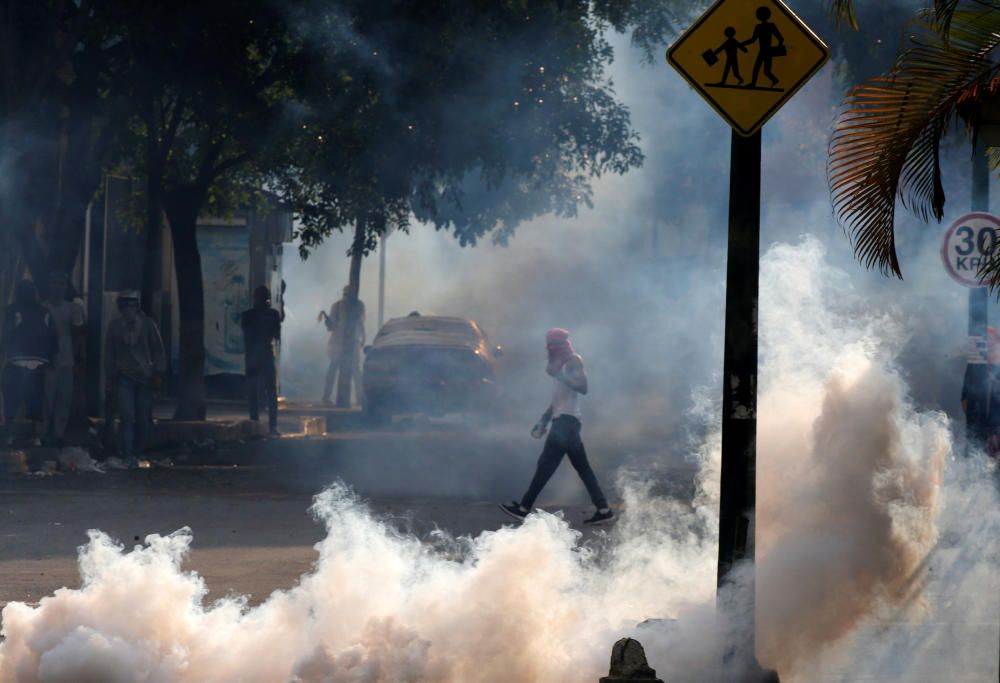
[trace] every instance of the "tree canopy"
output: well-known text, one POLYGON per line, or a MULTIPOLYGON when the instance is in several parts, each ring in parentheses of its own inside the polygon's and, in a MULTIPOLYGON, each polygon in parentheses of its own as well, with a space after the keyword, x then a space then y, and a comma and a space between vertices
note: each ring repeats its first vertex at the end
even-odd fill
POLYGON ((304 253, 331 232, 363 218, 373 227, 364 244, 369 250, 377 233, 389 227, 407 228, 411 216, 452 232, 463 244, 474 244, 487 233, 503 241, 520 222, 544 213, 571 215, 591 198, 590 179, 605 172, 623 173, 643 160, 626 107, 614 97, 613 85, 604 73, 613 55, 586 3, 544 2, 522 3, 444 1, 423 3, 344 2, 312 23, 307 45, 318 62, 312 67, 309 86, 302 99, 303 110, 296 159, 273 183, 304 219, 299 236, 304 253))

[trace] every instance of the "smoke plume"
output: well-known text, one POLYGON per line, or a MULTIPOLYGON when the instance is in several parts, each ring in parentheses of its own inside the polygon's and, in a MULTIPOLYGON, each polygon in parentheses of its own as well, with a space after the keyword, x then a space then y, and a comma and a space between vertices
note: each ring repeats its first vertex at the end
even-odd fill
MULTIPOLYGON (((396 683, 491 683, 508 680, 569 682, 594 681, 605 673, 610 646, 620 635, 638 634, 664 680, 694 682, 719 671, 734 642, 746 639, 750 623, 724 593, 717 613, 714 594, 719 438, 714 428, 685 455, 700 464, 697 493, 690 501, 660 495, 656 475, 620 470, 621 521, 608 535, 586 543, 559 515, 534 514, 521 526, 454 540, 439 533, 420 540, 373 516, 342 483, 318 495, 312 512, 328 528, 315 568, 288 591, 277 591, 256 608, 237 596, 206 605, 204 580, 182 568, 193 539, 187 529, 128 550, 96 530, 80 551, 81 587, 61 589, 35 607, 12 602, 3 612, 0 679, 14 683, 278 681, 396 683)), ((915 610, 934 559, 940 509, 948 512, 942 479, 951 444, 944 416, 914 410, 891 360, 901 341, 891 312, 871 311, 839 270, 826 264, 820 244, 808 239, 797 245, 777 245, 764 257, 763 272, 757 588, 759 657, 789 680, 807 681, 837 648, 857 652, 853 639, 875 627, 884 643, 896 632, 944 618, 931 592, 915 610)), ((995 557, 976 552, 996 530, 996 495, 980 491, 990 472, 980 471, 954 489, 955 501, 966 502, 970 486, 986 496, 979 525, 963 530, 967 557, 949 564, 949 582, 995 592, 995 557)), ((919 660, 928 639, 894 644, 894 662, 919 660)), ((994 675, 995 651, 979 649, 964 670, 994 675)), ((905 667, 888 679, 907 683, 922 679, 905 667)), ((698 402, 711 425, 712 402, 698 402)))

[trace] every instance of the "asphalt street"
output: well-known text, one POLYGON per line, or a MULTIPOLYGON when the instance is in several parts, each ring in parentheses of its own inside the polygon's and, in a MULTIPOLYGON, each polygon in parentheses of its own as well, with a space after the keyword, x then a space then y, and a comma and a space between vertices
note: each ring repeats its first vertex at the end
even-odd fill
MULTIPOLYGON (((127 547, 141 542, 149 533, 168 534, 187 525, 195 536, 187 568, 198 572, 207 582, 210 600, 231 593, 247 595, 253 604, 266 598, 273 590, 291 587, 318 557, 313 547, 326 532, 309 512, 313 496, 337 477, 313 471, 288 477, 288 467, 258 466, 200 466, 140 470, 9 477, 0 481, 0 608, 10 601, 35 602, 62 586, 80 586, 76 549, 86 541, 89 528, 104 531, 127 547)), ((358 492, 376 515, 423 539, 438 528, 454 535, 473 535, 513 522, 497 508, 498 499, 434 493, 430 495, 401 495, 397 492, 366 494, 358 492)), ((583 529, 582 518, 593 509, 573 495, 560 505, 557 496, 549 511, 562 510, 572 525, 583 529)), ((572 472, 567 463, 556 480, 567 490, 572 490, 572 472)), ((554 480, 554 492, 562 487, 554 480)))

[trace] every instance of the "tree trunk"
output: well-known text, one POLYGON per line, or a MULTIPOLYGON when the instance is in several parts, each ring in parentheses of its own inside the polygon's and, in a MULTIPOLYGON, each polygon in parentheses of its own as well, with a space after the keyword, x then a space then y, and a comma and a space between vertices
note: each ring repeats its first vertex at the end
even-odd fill
POLYGON ((37 283, 44 284, 48 282, 49 274, 49 268, 48 257, 38 236, 36 224, 32 224, 30 216, 24 216, 16 230, 16 236, 21 255, 33 280, 37 283))
POLYGON ((152 313, 153 295, 158 288, 160 278, 161 254, 160 244, 162 239, 163 183, 162 172, 158 169, 151 166, 147 173, 145 229, 145 239, 143 261, 141 296, 142 307, 146 311, 152 313))
POLYGON ((164 197, 164 208, 170 223, 177 283, 180 325, 179 338, 179 381, 177 403, 174 420, 204 420, 206 415, 204 372, 205 359, 204 336, 204 298, 201 260, 197 242, 197 218, 202 203, 199 198, 204 195, 195 187, 186 186, 173 190, 164 197))
MULTIPOLYGON (((355 362, 355 329, 359 322, 359 293, 361 265, 364 254, 365 236, 368 222, 364 219, 359 219, 356 223, 355 233, 351 251, 351 259, 347 298, 348 308, 346 323, 343 330, 341 364, 338 380, 336 404, 338 408, 349 408, 351 404, 351 382, 353 378, 352 370, 355 362)), ((360 397, 362 387, 357 387, 357 391, 360 397)))

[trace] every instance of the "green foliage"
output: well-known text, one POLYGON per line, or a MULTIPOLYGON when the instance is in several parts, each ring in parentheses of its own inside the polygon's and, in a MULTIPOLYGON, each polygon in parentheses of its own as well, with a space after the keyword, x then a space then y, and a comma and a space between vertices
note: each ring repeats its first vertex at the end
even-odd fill
POLYGON ((595 17, 611 26, 614 30, 623 33, 630 33, 633 46, 640 48, 644 53, 646 61, 650 63, 659 62, 668 43, 687 28, 693 20, 705 10, 711 2, 704 0, 593 0, 592 11, 595 17))
POLYGON ((149 180, 147 191, 155 193, 158 185, 166 202, 181 188, 196 188, 196 196, 208 211, 226 213, 243 201, 250 187, 261 179, 251 162, 275 141, 273 131, 294 91, 293 84, 301 72, 301 50, 289 33, 282 14, 270 2, 221 0, 210 4, 183 0, 167 5, 159 3, 127 4, 119 17, 121 38, 129 63, 124 81, 135 104, 128 133, 122 140, 120 161, 149 180))
POLYGON ((456 236, 464 244, 474 244, 486 234, 504 241, 519 223, 544 213, 570 216, 591 198, 590 179, 607 172, 623 173, 643 160, 626 108, 616 100, 605 70, 613 55, 586 3, 435 0, 421 3, 365 2, 318 3, 322 12, 308 14, 307 48, 313 60, 310 82, 300 94, 301 110, 292 163, 271 181, 296 209, 303 221, 299 234, 303 255, 332 231, 361 220, 370 228, 363 249, 373 249, 378 234, 389 227, 405 229, 412 215, 456 236))

